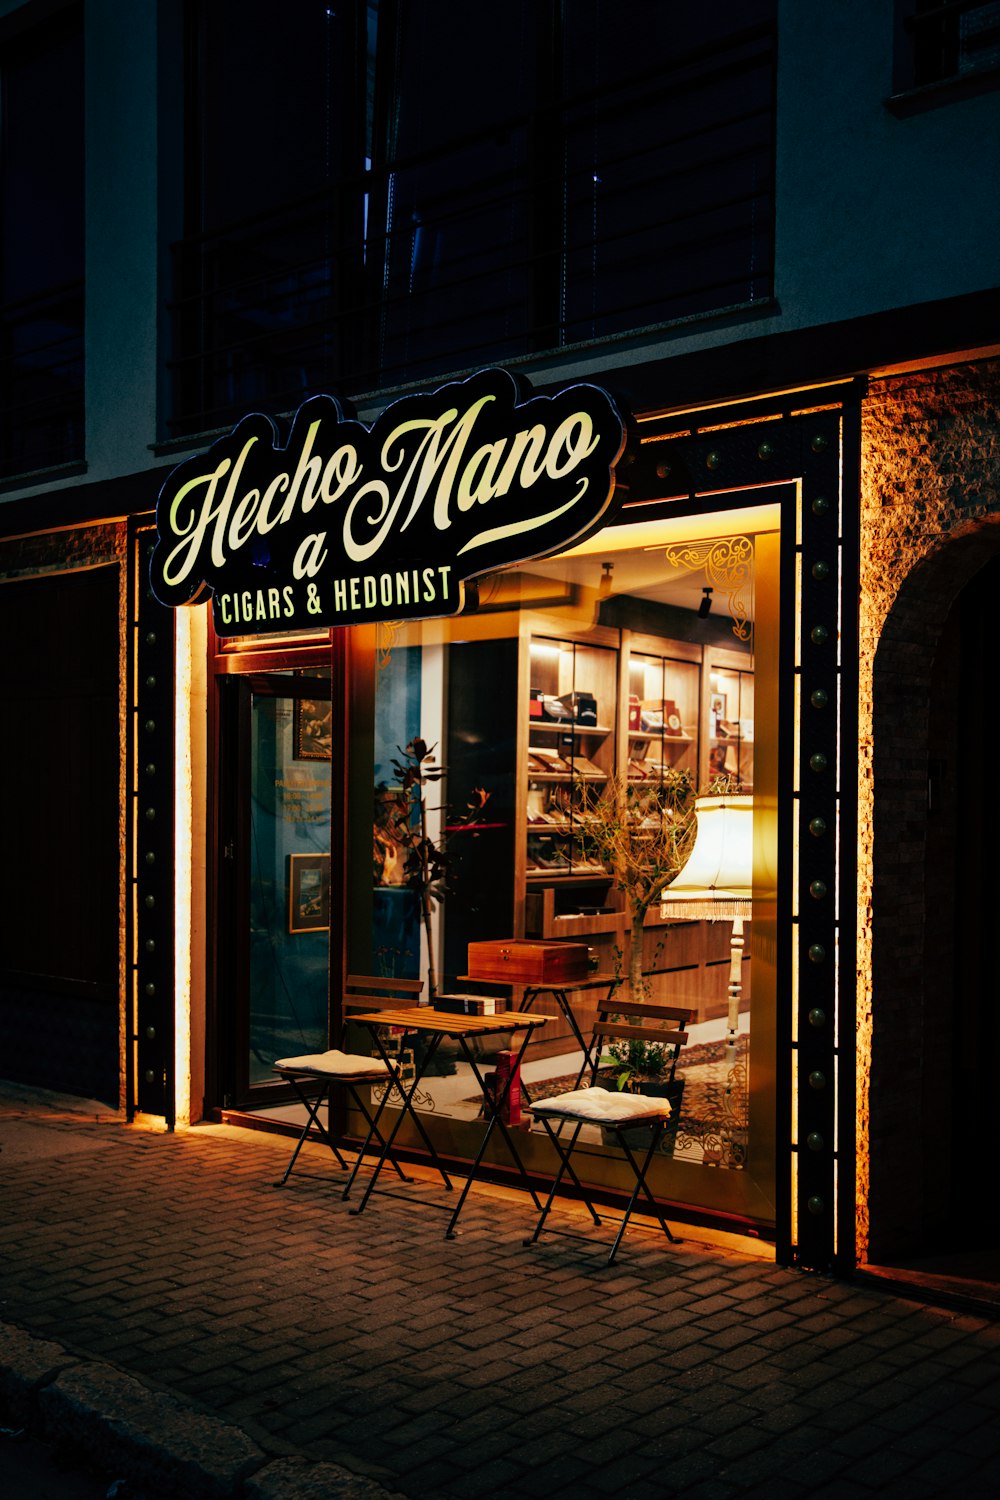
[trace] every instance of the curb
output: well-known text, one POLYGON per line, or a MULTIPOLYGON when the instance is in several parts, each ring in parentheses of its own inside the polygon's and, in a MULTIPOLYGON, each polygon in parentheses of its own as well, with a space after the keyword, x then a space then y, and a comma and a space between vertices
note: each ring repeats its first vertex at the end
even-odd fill
POLYGON ((155 1500, 401 1500, 398 1493, 339 1465, 298 1456, 275 1457, 264 1452, 243 1430, 170 1393, 153 1390, 131 1375, 102 1362, 80 1357, 54 1342, 36 1337, 14 1326, 0 1323, 0 1403, 9 1418, 44 1440, 65 1443, 107 1472, 148 1488, 155 1500))

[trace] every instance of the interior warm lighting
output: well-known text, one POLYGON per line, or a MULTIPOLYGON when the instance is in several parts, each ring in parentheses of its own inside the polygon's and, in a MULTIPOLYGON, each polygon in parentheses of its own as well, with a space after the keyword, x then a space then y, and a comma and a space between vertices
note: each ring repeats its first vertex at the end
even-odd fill
POLYGON ((780 530, 780 505, 772 502, 704 514, 672 516, 604 528, 581 542, 559 552, 560 559, 598 554, 609 560, 617 553, 631 551, 661 551, 666 546, 737 533, 751 535, 780 530))
POLYGON ((697 828, 695 843, 686 865, 664 894, 660 909, 661 917, 679 919, 732 920, 728 1008, 727 1062, 731 1065, 735 1060, 742 983, 743 921, 751 911, 753 864, 753 797, 747 793, 727 796, 709 796, 698 798, 695 805, 697 828))
POLYGON ((711 587, 704 587, 702 591, 703 597, 698 607, 697 614, 700 619, 706 619, 711 611, 713 590, 711 587))

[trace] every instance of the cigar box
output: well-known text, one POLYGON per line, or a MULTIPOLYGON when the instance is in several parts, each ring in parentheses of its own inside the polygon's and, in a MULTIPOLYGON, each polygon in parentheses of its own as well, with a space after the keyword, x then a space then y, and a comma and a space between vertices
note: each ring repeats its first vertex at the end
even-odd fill
POLYGON ((478 979, 498 979, 517 984, 541 984, 570 982, 587 978, 589 970, 587 945, 582 943, 556 942, 528 939, 502 939, 469 943, 467 974, 478 979))

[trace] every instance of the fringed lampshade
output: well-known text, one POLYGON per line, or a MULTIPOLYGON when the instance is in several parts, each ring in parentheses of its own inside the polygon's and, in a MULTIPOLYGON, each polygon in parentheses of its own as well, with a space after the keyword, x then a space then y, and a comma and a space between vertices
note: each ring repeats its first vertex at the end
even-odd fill
POLYGON ((663 918, 733 922, 728 999, 728 1028, 727 1055, 731 1063, 735 1058, 742 979, 743 920, 751 911, 753 863, 753 798, 748 793, 699 797, 695 805, 697 822, 695 843, 690 857, 678 876, 665 890, 659 911, 663 918))
POLYGON ((753 834, 753 797, 748 794, 699 797, 696 802, 696 838, 690 857, 680 873, 664 892, 661 905, 661 916, 685 919, 723 920, 749 915, 752 893, 753 834))

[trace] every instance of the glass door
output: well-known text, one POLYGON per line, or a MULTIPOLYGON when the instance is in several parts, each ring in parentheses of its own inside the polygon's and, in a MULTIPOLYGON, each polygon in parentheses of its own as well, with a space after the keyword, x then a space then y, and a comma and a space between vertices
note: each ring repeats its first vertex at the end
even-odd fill
POLYGON ((273 1102, 283 1088, 273 1079, 272 1066, 279 1058, 326 1050, 329 1032, 330 830, 332 729, 329 677, 277 674, 232 678, 224 684, 221 784, 223 813, 220 869, 219 1036, 222 1103, 237 1107, 273 1102))

